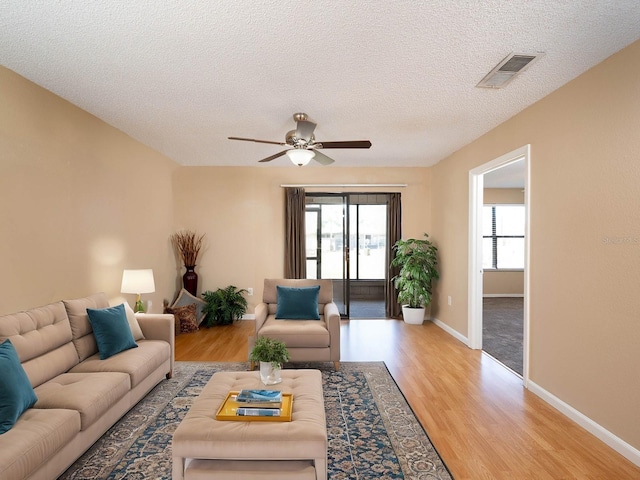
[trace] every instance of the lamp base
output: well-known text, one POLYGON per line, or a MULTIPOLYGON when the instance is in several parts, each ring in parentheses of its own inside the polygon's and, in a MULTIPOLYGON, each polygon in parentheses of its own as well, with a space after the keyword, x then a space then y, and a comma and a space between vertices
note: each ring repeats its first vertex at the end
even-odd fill
POLYGON ((134 312, 137 313, 143 313, 145 312, 145 308, 143 303, 141 300, 140 295, 138 295, 134 308, 134 312))

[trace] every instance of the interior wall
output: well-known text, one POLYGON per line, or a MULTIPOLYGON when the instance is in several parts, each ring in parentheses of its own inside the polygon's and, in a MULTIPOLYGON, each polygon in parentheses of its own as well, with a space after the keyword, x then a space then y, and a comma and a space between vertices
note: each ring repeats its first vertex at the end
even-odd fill
POLYGON ((640 284, 640 210, 638 201, 640 136, 640 42, 636 42, 439 163, 433 169, 432 231, 446 248, 441 249, 443 275, 438 287, 434 316, 462 334, 467 335, 469 313, 467 309, 469 170, 525 145, 531 144, 530 241, 530 377, 533 382, 637 449, 640 445, 640 417, 636 414, 640 400, 640 385, 636 380, 640 363, 640 331, 638 319, 637 289, 640 284), (452 307, 447 305, 446 295, 453 295, 452 307))
MULTIPOLYGON (((346 188, 337 187, 305 188, 309 192, 339 192, 343 191, 380 192, 400 192, 402 200, 403 237, 421 237, 424 232, 430 233, 430 208, 428 201, 431 185, 431 174, 429 168, 352 168, 311 166, 302 168, 290 166, 282 167, 184 167, 175 172, 174 181, 176 226, 205 234, 206 242, 196 271, 199 276, 199 292, 234 285, 239 288, 254 287, 254 296, 249 298, 249 314, 262 297, 264 278, 281 278, 284 274, 284 191, 281 184, 409 184, 403 188, 378 187, 346 188)), ((179 287, 179 278, 185 270, 176 261, 176 291, 179 287)))
POLYGON ((483 296, 523 296, 524 292, 524 271, 496 271, 484 270, 482 279, 483 283, 483 296))
MULTIPOLYGON (((174 264, 168 248, 156 248, 166 242, 172 230, 173 215, 171 175, 177 164, 59 97, 5 68, 0 67, 0 206, 1 241, 0 314, 7 314, 65 299, 81 297, 103 290, 110 298, 119 296, 123 268, 153 268, 157 293, 144 295, 144 300, 151 300, 153 311, 161 311, 162 299, 170 289, 169 267, 174 264)), ((132 305, 136 296, 125 295, 132 305)))
POLYGON ((524 190, 521 188, 485 188, 483 191, 483 196, 484 204, 524 204, 524 190))
MULTIPOLYGON (((502 295, 511 296, 524 294, 524 271, 496 271, 484 270, 483 275, 483 295, 497 296, 502 295)), ((498 204, 504 205, 511 204, 524 204, 524 192, 522 188, 487 188, 483 190, 483 199, 485 205, 498 204)))

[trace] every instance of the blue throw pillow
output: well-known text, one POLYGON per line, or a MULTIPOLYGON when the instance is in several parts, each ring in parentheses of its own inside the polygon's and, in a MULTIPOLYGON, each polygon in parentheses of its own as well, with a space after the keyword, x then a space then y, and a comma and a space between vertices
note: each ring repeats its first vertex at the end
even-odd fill
POLYGON ((37 402, 37 397, 25 372, 21 364, 17 353, 12 343, 8 339, 0 344, 0 434, 7 432, 14 426, 21 414, 37 402))
POLYGON ((124 305, 122 304, 113 307, 101 309, 96 309, 86 308, 87 312, 94 334, 97 344, 101 360, 106 359, 118 353, 138 346, 135 342, 126 315, 124 305))
POLYGON ((277 302, 276 319, 320 320, 318 309, 318 302, 320 285, 308 287, 295 287, 277 286, 277 302))

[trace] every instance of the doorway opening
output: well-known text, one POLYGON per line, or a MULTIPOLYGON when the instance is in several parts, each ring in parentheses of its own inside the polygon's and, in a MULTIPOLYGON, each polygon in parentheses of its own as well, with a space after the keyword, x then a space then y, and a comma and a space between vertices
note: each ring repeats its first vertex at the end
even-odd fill
POLYGON ((307 278, 332 279, 334 286, 334 300, 343 318, 385 318, 385 287, 387 267, 386 249, 387 243, 387 194, 377 193, 373 194, 353 193, 328 194, 306 193, 306 258, 307 278))
POLYGON ((521 376, 523 372, 523 320, 525 219, 523 161, 519 160, 484 175, 483 232, 483 244, 482 265, 483 272, 482 350, 521 376))
POLYGON ((526 387, 528 379, 528 360, 529 304, 528 300, 529 250, 529 146, 527 145, 470 171, 469 304, 469 347, 481 349, 521 376, 526 387))

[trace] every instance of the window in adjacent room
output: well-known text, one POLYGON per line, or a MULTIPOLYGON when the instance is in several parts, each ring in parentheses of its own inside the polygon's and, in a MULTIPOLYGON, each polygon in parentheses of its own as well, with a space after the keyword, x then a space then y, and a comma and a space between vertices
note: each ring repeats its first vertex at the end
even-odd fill
POLYGON ((484 205, 483 210, 483 269, 505 270, 516 269, 514 270, 524 269, 525 223, 525 205, 484 205))

